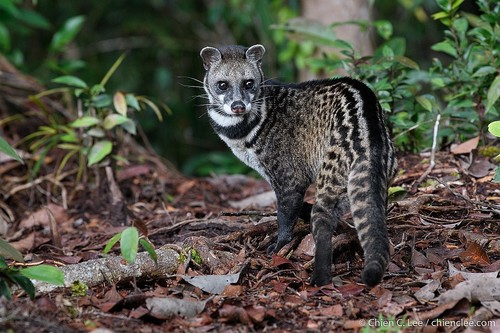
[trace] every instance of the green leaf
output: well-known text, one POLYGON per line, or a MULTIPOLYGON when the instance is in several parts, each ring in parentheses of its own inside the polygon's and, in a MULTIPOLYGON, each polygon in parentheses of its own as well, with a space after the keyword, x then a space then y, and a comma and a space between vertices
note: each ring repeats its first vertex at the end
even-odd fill
POLYGON ((61 76, 53 79, 52 82, 57 83, 63 84, 74 87, 78 88, 82 88, 84 89, 88 88, 87 84, 81 79, 75 76, 67 75, 63 76, 61 76))
POLYGON ((468 27, 468 23, 467 19, 463 18, 459 18, 454 21, 452 26, 457 32, 462 33, 466 32, 468 27))
POLYGON ((459 57, 458 56, 457 51, 450 41, 449 40, 445 40, 445 41, 440 42, 433 45, 431 47, 432 50, 445 53, 452 56, 455 58, 459 57))
POLYGON ((22 254, 16 249, 7 242, 4 240, 0 238, 0 256, 1 256, 12 259, 18 262, 24 262, 24 260, 22 254))
POLYGON ((451 11, 452 7, 451 1, 449 0, 436 0, 437 5, 443 10, 447 12, 451 11))
POLYGON ((112 99, 110 95, 106 94, 102 94, 95 96, 92 100, 92 102, 96 108, 105 108, 110 107, 112 103, 112 99))
POLYGON ((412 69, 419 70, 419 66, 416 62, 409 58, 404 56, 398 55, 397 54, 394 58, 394 60, 404 66, 412 69))
POLYGON ((108 254, 111 249, 120 239, 122 235, 122 233, 120 232, 113 236, 107 243, 103 251, 103 254, 108 254))
POLYGON ((424 96, 417 96, 416 99, 417 102, 426 110, 430 112, 432 112, 433 108, 433 104, 431 100, 428 97, 424 96))
POLYGON ((126 94, 125 96, 128 107, 129 106, 136 110, 136 111, 140 111, 140 106, 138 101, 136 97, 132 94, 126 94))
POLYGON ((130 119, 123 115, 119 114, 109 114, 104 120, 103 125, 106 130, 108 130, 114 128, 115 126, 120 125, 128 121, 130 121, 130 119))
POLYGON ((10 35, 8 30, 5 26, 4 24, 0 23, 0 50, 4 52, 6 52, 10 50, 11 44, 10 39, 10 35))
POLYGON ((393 32, 393 27, 391 23, 389 21, 385 20, 379 20, 374 22, 375 27, 379 35, 386 40, 387 40, 392 36, 393 32))
POLYGON ((24 162, 20 156, 18 154, 9 144, 4 138, 0 137, 0 152, 1 152, 7 155, 24 164, 24 162))
POLYGON ((495 73, 496 73, 497 69, 496 67, 492 66, 482 66, 472 75, 475 77, 480 77, 495 73))
POLYGON ((105 136, 105 132, 100 128, 99 127, 95 127, 90 129, 86 132, 87 135, 99 138, 101 138, 105 136))
POLYGON ((69 124, 69 126, 76 128, 85 128, 90 127, 96 125, 100 123, 100 121, 98 118, 91 116, 81 116, 83 117, 77 119, 69 124))
POLYGON ((500 137, 500 121, 494 121, 488 125, 488 131, 492 134, 497 137, 500 137))
POLYGON ((88 158, 88 166, 91 166, 99 162, 111 153, 113 146, 112 147, 112 142, 108 140, 103 140, 96 143, 91 147, 88 158))
POLYGON ((127 112, 127 103, 125 97, 123 93, 119 91, 118 91, 114 94, 113 99, 113 104, 115 108, 118 113, 124 116, 126 116, 127 112))
POLYGON ((15 273, 9 275, 9 277, 27 293, 31 299, 34 299, 35 295, 35 289, 33 284, 30 279, 24 276, 19 272, 15 272, 15 273))
POLYGON ((36 280, 42 281, 57 285, 64 285, 64 274, 59 268, 48 265, 41 264, 43 265, 34 266, 21 269, 19 273, 26 277, 31 279, 36 280))
POLYGON ((134 263, 138 250, 139 235, 137 228, 133 227, 129 227, 123 231, 120 242, 120 246, 122 255, 129 264, 134 263))
POLYGON ((497 167, 495 172, 495 176, 494 177, 493 182, 498 183, 500 183, 500 167, 497 167))
POLYGON ((8 300, 12 299, 12 296, 9 285, 5 279, 0 279, 0 296, 5 296, 8 300))
POLYGON ((487 93, 487 97, 486 112, 487 112, 494 106, 500 95, 500 75, 498 75, 494 80, 489 88, 487 93))
POLYGON ((152 260, 156 263, 157 263, 157 255, 154 248, 153 244, 148 240, 145 238, 141 238, 140 237, 139 242, 143 248, 147 251, 152 260))
POLYGON ((80 30, 85 20, 85 16, 76 16, 71 18, 66 21, 61 29, 54 34, 51 42, 50 49, 52 51, 63 51, 66 46, 74 39, 80 30))

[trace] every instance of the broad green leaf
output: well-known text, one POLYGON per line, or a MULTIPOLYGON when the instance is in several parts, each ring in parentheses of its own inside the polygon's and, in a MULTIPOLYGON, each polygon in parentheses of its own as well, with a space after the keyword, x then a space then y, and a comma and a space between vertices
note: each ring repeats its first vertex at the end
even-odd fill
POLYGON ((1 22, 0 24, 0 50, 4 52, 6 52, 10 50, 11 44, 10 39, 10 35, 8 30, 1 22))
POLYGON ((416 62, 409 58, 404 56, 398 55, 396 55, 393 59, 402 65, 412 69, 419 70, 419 66, 416 62))
POLYGON ((78 142, 78 138, 76 137, 76 133, 71 134, 67 133, 69 134, 65 134, 60 137, 60 140, 64 142, 70 143, 74 143, 78 142))
POLYGON ((77 119, 69 124, 69 126, 76 128, 83 128, 90 127, 96 125, 100 123, 100 121, 98 118, 91 116, 84 116, 82 117, 77 119))
POLYGON ((124 116, 126 116, 127 112, 127 103, 125 97, 123 93, 119 91, 118 91, 114 94, 113 99, 113 104, 115 108, 118 113, 124 116))
POLYGON ((474 77, 478 77, 485 76, 491 74, 496 73, 497 69, 496 67, 492 66, 481 66, 473 75, 474 77))
POLYGON ((95 127, 90 129, 86 132, 87 135, 99 138, 101 138, 105 136, 105 132, 100 128, 99 127, 95 127))
POLYGON ((428 97, 424 96, 417 96, 416 99, 417 102, 426 110, 430 112, 432 112, 433 108, 433 104, 431 100, 428 97))
POLYGON ((73 40, 81 29, 82 26, 85 20, 85 16, 76 16, 69 19, 64 23, 63 27, 54 34, 51 42, 50 49, 53 51, 63 51, 67 44, 73 40))
POLYGON ((129 120, 121 124, 120 126, 126 130, 129 133, 133 135, 136 135, 137 131, 136 130, 136 126, 134 122, 130 119, 129 120))
POLYGON ((432 50, 445 53, 454 57, 455 58, 459 57, 458 56, 456 48, 452 44, 449 40, 445 40, 445 41, 440 42, 433 45, 431 47, 432 50))
POLYGON ((108 130, 114 128, 115 126, 120 125, 128 121, 130 121, 130 119, 123 115, 119 114, 109 114, 104 120, 103 125, 106 130, 108 130))
POLYGON ((1 152, 7 155, 24 164, 24 162, 20 156, 17 153, 9 144, 4 138, 0 137, 0 152, 1 152))
POLYGON ((112 104, 112 99, 110 95, 106 94, 101 94, 96 96, 92 99, 93 105, 97 108, 106 108, 111 106, 112 104))
POLYGON ((4 240, 0 238, 0 256, 1 256, 12 259, 18 262, 24 262, 24 260, 22 254, 16 249, 7 242, 4 240))
POLYGON ((12 296, 9 285, 5 279, 0 279, 0 296, 5 296, 8 300, 12 299, 12 296))
POLYGON ((48 30, 52 27, 50 23, 46 18, 35 11, 21 8, 19 10, 19 15, 17 15, 17 18, 25 23, 30 26, 37 28, 48 30))
POLYGON ((431 15, 434 20, 441 20, 441 19, 449 17, 449 14, 447 12, 441 11, 431 15))
POLYGON ((67 75, 63 76, 61 76, 53 79, 52 82, 57 83, 63 84, 74 87, 79 88, 85 89, 88 88, 87 84, 81 79, 75 76, 67 75))
POLYGON ((89 152, 88 159, 88 166, 92 166, 94 164, 99 162, 111 153, 113 146, 112 147, 112 142, 108 140, 103 140, 94 144, 91 148, 89 152))
POLYGON ((21 269, 19 273, 26 277, 31 279, 36 280, 42 281, 57 285, 64 285, 64 274, 59 268, 48 265, 37 265, 39 266, 34 266, 21 269))
POLYGON ((500 137, 500 121, 494 121, 488 125, 488 130, 489 132, 497 137, 500 137))
POLYGON ((487 99, 486 112, 487 112, 494 106, 500 95, 500 75, 495 78, 488 90, 487 95, 487 99))
POLYGON ((140 238, 139 241, 142 247, 146 250, 153 261, 157 262, 157 255, 153 246, 150 241, 145 238, 140 238))
POLYGON ((458 18, 460 19, 456 19, 453 23, 453 27, 457 32, 462 33, 466 32, 468 27, 468 24, 467 19, 463 18, 458 18))
POLYGON ((454 9, 454 10, 458 8, 464 1, 465 0, 454 0, 452 4, 452 9, 454 9))
POLYGON ((35 289, 33 284, 29 278, 23 275, 22 276, 20 272, 14 272, 16 273, 9 274, 9 277, 27 293, 31 299, 34 299, 35 293, 35 289))
POLYGON ((123 231, 120 241, 120 246, 122 255, 129 264, 134 263, 138 250, 139 235, 137 228, 133 227, 129 227, 123 231))
POLYGON ((452 4, 450 0, 436 0, 437 5, 443 10, 448 12, 451 11, 452 7, 452 4))
POLYGON ((495 172, 495 176, 494 177, 493 182, 498 183, 500 183, 500 167, 497 167, 495 172))
POLYGON ((103 254, 108 254, 111 249, 120 239, 122 235, 122 233, 120 232, 113 236, 107 243, 103 251, 103 254))
POLYGON ((374 22, 375 27, 379 35, 386 40, 387 40, 392 36, 393 32, 393 27, 391 23, 389 21, 385 20, 379 20, 374 22))
POLYGON ((140 106, 138 101, 136 97, 132 94, 126 94, 125 96, 128 107, 129 106, 136 110, 136 111, 140 111, 140 106))
POLYGON ((7 263, 5 261, 4 256, 0 255, 0 269, 7 269, 8 267, 7 263))

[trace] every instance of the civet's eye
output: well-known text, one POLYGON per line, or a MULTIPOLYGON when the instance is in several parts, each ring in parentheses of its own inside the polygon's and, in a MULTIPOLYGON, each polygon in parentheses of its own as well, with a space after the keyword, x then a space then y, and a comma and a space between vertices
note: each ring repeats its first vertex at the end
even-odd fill
POLYGON ((254 80, 250 80, 252 79, 244 81, 244 88, 248 90, 253 89, 255 85, 254 80))
POLYGON ((219 81, 218 83, 217 81, 217 86, 219 90, 225 91, 228 87, 228 83, 225 81, 219 81))

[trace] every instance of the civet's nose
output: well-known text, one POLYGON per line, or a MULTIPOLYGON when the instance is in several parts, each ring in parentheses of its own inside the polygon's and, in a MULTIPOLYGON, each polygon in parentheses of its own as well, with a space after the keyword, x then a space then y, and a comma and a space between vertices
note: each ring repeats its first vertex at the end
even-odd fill
POLYGON ((232 112, 237 114, 244 113, 246 109, 245 104, 241 101, 236 101, 231 104, 231 110, 232 112))

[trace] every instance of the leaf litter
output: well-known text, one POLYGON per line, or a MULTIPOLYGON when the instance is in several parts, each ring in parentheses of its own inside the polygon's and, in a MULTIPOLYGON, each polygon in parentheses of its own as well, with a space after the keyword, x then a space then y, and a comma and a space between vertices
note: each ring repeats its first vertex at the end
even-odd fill
MULTIPOLYGON (((97 283, 90 282, 86 296, 74 296, 69 287, 40 292, 38 300, 42 308, 19 293, 12 302, 0 301, 0 307, 10 314, 9 320, 0 323, 0 328, 19 327, 26 322, 38 323, 43 319, 48 327, 59 326, 63 332, 92 331, 91 323, 120 332, 186 331, 221 332, 275 331, 280 332, 311 331, 359 331, 371 320, 382 318, 410 318, 414 320, 487 320, 489 330, 495 322, 499 328, 498 272, 500 268, 499 233, 499 189, 492 183, 457 168, 456 157, 438 153, 436 166, 431 172, 429 178, 412 192, 412 184, 426 170, 425 157, 409 155, 399 159, 402 172, 393 184, 407 191, 405 199, 390 204, 388 222, 392 256, 387 274, 380 285, 370 289, 359 282, 363 261, 354 238, 348 232, 335 236, 335 244, 342 244, 336 251, 333 269, 335 277, 331 285, 318 288, 309 285, 314 249, 309 224, 299 220, 291 244, 277 255, 267 255, 265 250, 274 241, 276 230, 275 204, 265 181, 240 176, 224 176, 205 179, 188 179, 165 169, 158 169, 154 163, 132 165, 120 171, 117 182, 127 196, 128 208, 147 231, 149 240, 161 251, 166 251, 171 270, 162 272, 144 252, 138 254, 150 266, 131 266, 128 272, 126 262, 117 259, 115 268, 98 269, 109 273, 97 283), (200 260, 193 260, 191 250, 199 255, 200 260)), ((51 206, 55 223, 50 223, 44 203, 33 207, 26 206, 27 190, 17 190, 8 198, 9 214, 18 223, 9 225, 5 237, 11 242, 27 241, 22 247, 27 262, 43 262, 61 266, 70 271, 81 268, 92 277, 92 260, 100 260, 107 241, 126 227, 114 226, 107 210, 107 199, 92 201, 68 197, 68 203, 77 210, 51 206), (60 246, 55 247, 53 228, 57 228, 60 246)), ((306 195, 306 201, 314 202, 314 187, 306 195)), ((71 176, 62 181, 67 189, 71 188, 71 176)), ((112 249, 108 258, 118 258, 118 249, 112 249)), ((15 169, 9 168, 0 177, 6 176, 15 169)), ((7 190, 16 186, 7 184, 7 190)))

